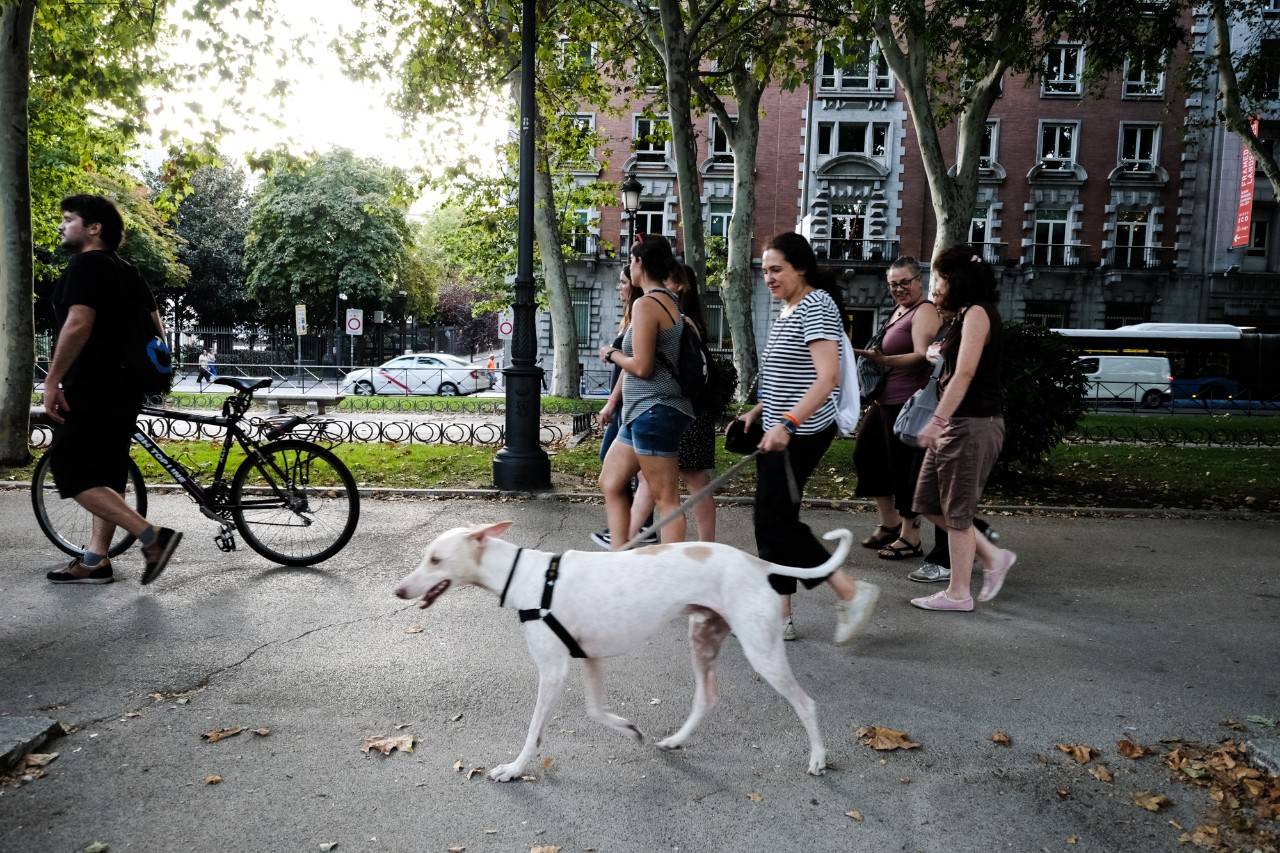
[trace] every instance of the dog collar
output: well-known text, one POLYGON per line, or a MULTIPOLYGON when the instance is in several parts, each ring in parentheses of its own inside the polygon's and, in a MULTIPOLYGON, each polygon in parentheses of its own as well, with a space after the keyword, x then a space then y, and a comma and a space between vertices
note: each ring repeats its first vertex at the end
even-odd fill
POLYGON ((505 599, 514 576, 519 559, 524 547, 518 547, 499 599, 499 606, 503 608, 505 599))

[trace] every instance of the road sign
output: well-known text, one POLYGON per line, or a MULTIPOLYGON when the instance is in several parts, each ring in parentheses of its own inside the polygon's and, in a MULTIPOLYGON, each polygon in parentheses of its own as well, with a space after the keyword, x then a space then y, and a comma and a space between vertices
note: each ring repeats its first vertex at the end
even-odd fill
POLYGON ((511 340, 514 327, 514 313, 513 309, 508 309, 498 313, 498 334, 500 339, 505 340, 511 340))
POLYGON ((303 303, 295 306, 295 325, 297 335, 301 336, 307 333, 306 307, 303 303))
POLYGON ((363 335, 363 309, 348 309, 346 313, 346 321, 345 330, 348 335, 363 335))

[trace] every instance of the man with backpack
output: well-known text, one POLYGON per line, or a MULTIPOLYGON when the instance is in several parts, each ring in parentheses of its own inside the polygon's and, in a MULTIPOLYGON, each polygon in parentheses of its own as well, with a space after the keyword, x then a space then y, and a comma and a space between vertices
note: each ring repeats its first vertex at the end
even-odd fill
POLYGON ((114 573, 107 555, 116 526, 123 527, 141 543, 145 566, 141 582, 148 585, 161 574, 180 541, 183 533, 151 524, 128 505, 123 495, 127 483, 129 448, 145 392, 144 381, 127 365, 138 362, 140 353, 154 353, 156 333, 163 329, 153 296, 138 272, 115 254, 123 238, 123 218, 113 203, 100 195, 75 195, 62 200, 61 244, 73 257, 53 291, 53 306, 58 327, 54 354, 45 383, 44 411, 54 423, 51 468, 61 498, 75 500, 93 516, 91 539, 83 555, 70 561, 65 569, 46 574, 51 583, 113 583, 114 573))

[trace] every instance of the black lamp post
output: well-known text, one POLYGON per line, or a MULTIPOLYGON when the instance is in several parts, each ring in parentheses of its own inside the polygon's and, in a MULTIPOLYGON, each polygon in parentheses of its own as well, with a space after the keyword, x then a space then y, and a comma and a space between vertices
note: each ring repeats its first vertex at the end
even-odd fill
POLYGON ((523 0, 521 28, 521 115, 520 124, 517 273, 515 278, 514 321, 511 364, 504 369, 506 392, 506 445, 495 455, 493 466, 495 486, 500 489, 518 491, 548 490, 551 484, 549 458, 538 442, 542 369, 535 364, 533 248, 533 211, 534 128, 536 124, 535 81, 536 19, 535 0, 523 0))
POLYGON ((622 202, 623 209, 627 213, 629 222, 628 245, 628 252, 633 248, 635 233, 635 218, 639 208, 641 195, 643 191, 643 185, 636 178, 634 174, 629 172, 624 182, 621 186, 622 202))

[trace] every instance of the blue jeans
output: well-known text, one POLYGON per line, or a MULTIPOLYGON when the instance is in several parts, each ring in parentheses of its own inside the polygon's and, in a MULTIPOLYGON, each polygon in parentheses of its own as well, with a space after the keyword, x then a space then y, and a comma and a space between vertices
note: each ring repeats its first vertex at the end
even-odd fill
POLYGON ((617 441, 632 447, 636 455, 670 457, 678 457, 680 438, 693 418, 669 406, 658 404, 637 416, 628 424, 622 426, 617 436, 617 441))

